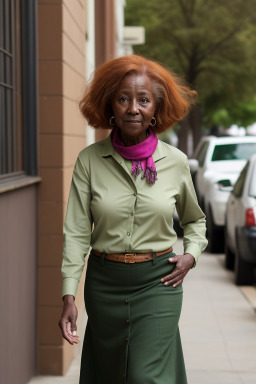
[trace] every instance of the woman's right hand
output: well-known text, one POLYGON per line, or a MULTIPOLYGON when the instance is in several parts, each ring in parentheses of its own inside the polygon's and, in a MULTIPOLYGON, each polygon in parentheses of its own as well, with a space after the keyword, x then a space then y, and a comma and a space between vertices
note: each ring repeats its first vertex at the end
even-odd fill
POLYGON ((73 295, 65 295, 63 298, 64 303, 61 317, 59 323, 58 323, 62 333, 63 337, 71 344, 76 344, 79 342, 78 338, 79 338, 76 334, 77 329, 76 322, 78 314, 78 312, 77 308, 75 304, 75 299, 73 295))

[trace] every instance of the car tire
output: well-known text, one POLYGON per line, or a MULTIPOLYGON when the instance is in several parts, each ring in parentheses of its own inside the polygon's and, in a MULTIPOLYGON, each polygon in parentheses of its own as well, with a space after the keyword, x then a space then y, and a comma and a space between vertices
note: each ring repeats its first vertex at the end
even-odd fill
POLYGON ((210 253, 220 253, 224 252, 224 232, 222 226, 221 228, 215 225, 213 220, 213 216, 211 208, 209 206, 208 211, 206 218, 207 222, 207 229, 208 245, 208 249, 210 253))
POLYGON ((235 267, 234 271, 235 283, 237 285, 252 285, 254 282, 254 269, 253 265, 243 260, 240 254, 238 243, 236 248, 235 255, 235 267))
POLYGON ((230 249, 227 244, 227 240, 225 243, 225 265, 226 269, 230 270, 234 270, 235 264, 235 256, 233 252, 230 249))
POLYGON ((230 270, 234 270, 235 262, 235 255, 230 249, 228 245, 227 225, 227 223, 225 223, 225 224, 225 259, 225 265, 226 269, 230 270))

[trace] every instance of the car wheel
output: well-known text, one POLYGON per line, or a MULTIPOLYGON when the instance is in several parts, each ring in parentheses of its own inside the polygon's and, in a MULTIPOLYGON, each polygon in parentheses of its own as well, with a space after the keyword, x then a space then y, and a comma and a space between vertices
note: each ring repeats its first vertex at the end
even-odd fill
POLYGON ((254 282, 254 269, 253 265, 247 262, 242 259, 239 251, 239 247, 237 245, 235 253, 235 269, 234 273, 235 277, 235 284, 238 285, 252 285, 254 282))
POLYGON ((233 252, 230 249, 228 245, 228 239, 227 232, 226 227, 227 229, 227 225, 225 222, 225 267, 230 270, 234 270, 235 260, 235 256, 233 252))
POLYGON ((229 270, 234 270, 235 262, 235 256, 233 252, 230 249, 227 244, 227 240, 225 243, 225 267, 229 270))
POLYGON ((207 228, 208 244, 208 248, 209 252, 214 253, 220 253, 224 252, 224 232, 222 228, 220 228, 214 224, 212 211, 210 207, 209 206, 207 217, 206 215, 207 221, 207 228))

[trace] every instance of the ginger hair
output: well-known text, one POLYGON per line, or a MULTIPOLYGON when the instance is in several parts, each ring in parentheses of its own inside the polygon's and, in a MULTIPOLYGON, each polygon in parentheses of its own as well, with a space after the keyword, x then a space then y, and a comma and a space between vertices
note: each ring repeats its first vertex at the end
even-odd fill
POLYGON ((134 73, 137 74, 145 74, 153 81, 153 89, 156 105, 155 115, 156 121, 156 125, 152 129, 157 133, 165 131, 187 115, 191 107, 194 103, 197 95, 196 91, 191 90, 180 78, 156 62, 137 55, 128 55, 111 60, 105 63, 96 69, 92 81, 86 88, 84 95, 79 104, 80 109, 83 115, 91 126, 95 128, 103 128, 107 129, 112 128, 108 122, 113 114, 111 104, 114 93, 120 82, 126 75, 134 73))

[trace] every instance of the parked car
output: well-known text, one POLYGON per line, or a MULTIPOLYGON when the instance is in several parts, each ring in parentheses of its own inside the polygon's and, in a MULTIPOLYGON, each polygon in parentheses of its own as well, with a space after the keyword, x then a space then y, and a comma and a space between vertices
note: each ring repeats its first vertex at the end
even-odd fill
POLYGON ((236 284, 241 285, 253 284, 254 280, 254 267, 256 267, 256 154, 250 158, 240 175, 228 200, 226 213, 225 226, 225 264, 228 269, 233 269, 235 266, 235 280, 236 284))
POLYGON ((233 186, 246 162, 250 156, 256 152, 256 137, 221 137, 209 136, 203 138, 200 142, 195 152, 194 158, 189 160, 190 167, 199 202, 206 215, 207 223, 207 231, 209 244, 208 249, 212 252, 224 252, 224 232, 225 214, 227 201, 233 186))

